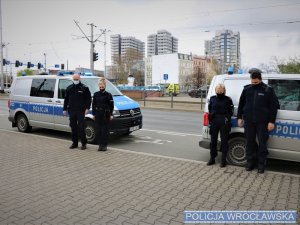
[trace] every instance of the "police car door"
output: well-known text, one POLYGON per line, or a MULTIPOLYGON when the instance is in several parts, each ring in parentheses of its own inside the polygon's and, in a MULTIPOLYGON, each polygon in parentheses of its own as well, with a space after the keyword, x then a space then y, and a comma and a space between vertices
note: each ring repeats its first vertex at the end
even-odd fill
POLYGON ((53 109, 53 102, 54 90, 56 81, 55 79, 41 78, 33 78, 32 81, 30 93, 29 108, 29 117, 30 123, 33 127, 34 126, 52 129, 54 128, 53 109))
POLYGON ((280 106, 277 116, 275 129, 270 133, 270 138, 268 144, 269 148, 273 149, 277 149, 293 151, 300 151, 300 111, 300 79, 297 80, 293 79, 270 79, 268 84, 273 87, 276 94, 278 98, 280 106))
POLYGON ((58 79, 57 89, 56 90, 54 102, 55 102, 54 109, 54 117, 55 129, 60 130, 66 131, 70 131, 69 121, 69 117, 63 115, 63 107, 66 90, 67 87, 73 83, 72 80, 64 78, 60 78, 62 79, 58 79))

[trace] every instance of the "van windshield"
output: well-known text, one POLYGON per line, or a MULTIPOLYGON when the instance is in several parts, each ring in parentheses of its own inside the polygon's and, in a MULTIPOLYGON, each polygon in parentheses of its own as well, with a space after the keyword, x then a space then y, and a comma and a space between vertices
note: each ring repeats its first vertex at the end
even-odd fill
MULTIPOLYGON (((92 95, 99 90, 98 82, 99 78, 81 78, 81 82, 87 86, 88 86, 89 89, 92 95)), ((119 96, 123 95, 110 81, 106 80, 106 91, 110 92, 113 96, 119 96)))

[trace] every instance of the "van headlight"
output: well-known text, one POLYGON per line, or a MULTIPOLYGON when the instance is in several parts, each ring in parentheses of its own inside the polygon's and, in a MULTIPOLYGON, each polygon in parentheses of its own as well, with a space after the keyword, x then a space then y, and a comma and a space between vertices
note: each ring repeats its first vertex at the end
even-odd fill
POLYGON ((119 110, 113 110, 113 117, 120 117, 120 114, 119 110))

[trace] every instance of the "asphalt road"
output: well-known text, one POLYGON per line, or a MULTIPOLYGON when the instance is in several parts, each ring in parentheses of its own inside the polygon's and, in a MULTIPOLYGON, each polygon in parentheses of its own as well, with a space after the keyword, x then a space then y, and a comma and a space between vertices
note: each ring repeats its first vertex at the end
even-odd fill
MULTIPOLYGON (((200 138, 203 118, 203 114, 199 112, 190 112, 150 109, 145 108, 142 109, 143 117, 143 129, 126 136, 122 136, 112 137, 110 141, 110 146, 116 148, 139 152, 142 152, 179 158, 196 160, 199 161, 207 161, 209 158, 209 150, 198 147, 198 142, 200 138)), ((290 173, 300 174, 300 163, 270 159, 268 162, 268 170, 290 173)), ((7 118, 8 117, 7 102, 6 100, 0 100, 0 129, 15 131, 17 132, 17 128, 12 128, 7 118)), ((33 134, 70 140, 70 133, 37 128, 33 128, 33 134)))

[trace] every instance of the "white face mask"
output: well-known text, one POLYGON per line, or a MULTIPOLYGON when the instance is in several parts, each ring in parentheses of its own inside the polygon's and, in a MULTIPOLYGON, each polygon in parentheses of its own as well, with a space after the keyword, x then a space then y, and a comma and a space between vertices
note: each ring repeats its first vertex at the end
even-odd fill
POLYGON ((76 85, 79 84, 79 80, 75 80, 72 82, 76 85))

